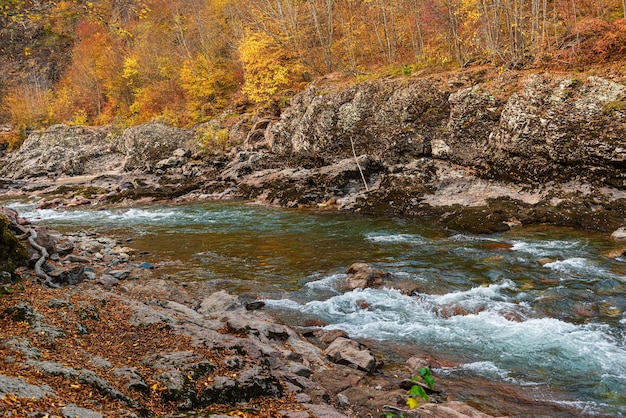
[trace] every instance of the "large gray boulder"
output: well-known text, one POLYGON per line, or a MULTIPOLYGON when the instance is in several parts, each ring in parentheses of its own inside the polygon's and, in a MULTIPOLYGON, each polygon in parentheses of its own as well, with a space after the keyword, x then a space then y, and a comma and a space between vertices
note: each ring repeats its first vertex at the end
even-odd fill
POLYGON ((347 88, 312 86, 295 96, 279 121, 269 127, 266 133, 274 152, 280 155, 297 156, 324 166, 352 156, 352 143, 358 155, 366 154, 393 170, 393 164, 406 164, 421 158, 432 158, 476 169, 478 176, 518 182, 546 183, 553 180, 569 181, 573 179, 602 182, 617 188, 626 188, 626 148, 623 139, 626 134, 626 86, 601 77, 578 79, 548 74, 522 75, 513 81, 505 74, 489 83, 471 82, 452 87, 436 78, 369 81, 347 88))
POLYGON ((156 168, 157 163, 167 159, 177 150, 181 149, 186 150, 193 149, 193 135, 192 131, 169 126, 159 122, 152 122, 126 129, 116 141, 118 148, 125 156, 123 167, 123 171, 145 171, 150 172, 156 168))
POLYGON ((0 176, 16 179, 39 177, 49 177, 91 175, 117 171, 121 168, 122 157, 115 149, 109 139, 110 127, 94 127, 55 125, 45 130, 31 133, 22 145, 19 150, 9 155, 7 163, 0 171, 0 176))

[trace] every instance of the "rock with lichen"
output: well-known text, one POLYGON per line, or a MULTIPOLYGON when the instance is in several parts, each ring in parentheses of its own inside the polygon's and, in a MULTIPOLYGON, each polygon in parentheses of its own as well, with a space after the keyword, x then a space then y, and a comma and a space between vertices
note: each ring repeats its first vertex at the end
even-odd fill
POLYGON ((25 263, 28 255, 26 249, 13 234, 10 229, 10 223, 6 216, 0 214, 0 271, 6 271, 10 273, 13 273, 15 269, 25 263))

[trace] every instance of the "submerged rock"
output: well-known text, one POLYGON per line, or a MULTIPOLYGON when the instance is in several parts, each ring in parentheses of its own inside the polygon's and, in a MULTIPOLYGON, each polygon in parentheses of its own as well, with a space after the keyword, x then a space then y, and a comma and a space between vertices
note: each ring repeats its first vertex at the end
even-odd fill
POLYGON ((385 284, 385 280, 390 278, 391 274, 375 268, 365 263, 353 263, 346 271, 347 276, 346 283, 348 290, 371 288, 382 288, 385 284))

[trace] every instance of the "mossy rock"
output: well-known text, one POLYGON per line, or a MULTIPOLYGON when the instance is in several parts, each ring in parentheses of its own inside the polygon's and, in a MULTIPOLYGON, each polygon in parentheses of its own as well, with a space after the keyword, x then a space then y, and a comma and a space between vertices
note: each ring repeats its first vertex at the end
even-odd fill
POLYGON ((0 271, 7 271, 13 273, 16 268, 25 264, 28 256, 28 253, 26 249, 11 232, 9 226, 9 221, 4 215, 0 215, 0 271))

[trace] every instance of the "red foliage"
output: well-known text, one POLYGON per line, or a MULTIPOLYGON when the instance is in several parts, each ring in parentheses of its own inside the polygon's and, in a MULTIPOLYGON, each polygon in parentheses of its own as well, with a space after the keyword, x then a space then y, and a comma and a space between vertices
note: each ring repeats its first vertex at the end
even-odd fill
POLYGON ((579 21, 574 28, 574 35, 578 37, 579 41, 579 62, 583 63, 596 62, 605 62, 619 58, 623 58, 626 51, 626 19, 621 19, 610 22, 595 18, 584 18, 579 21))

